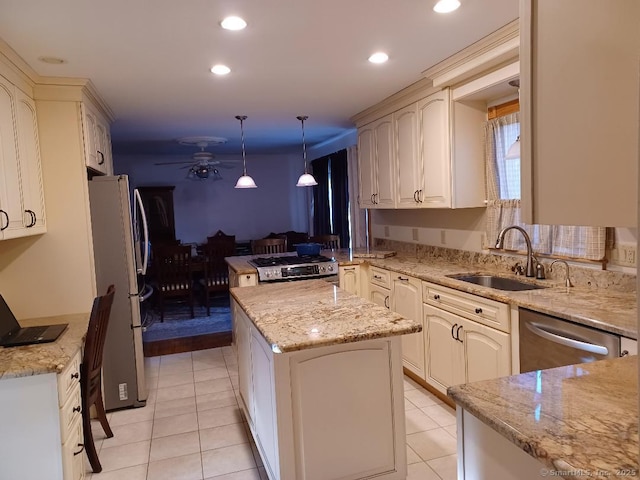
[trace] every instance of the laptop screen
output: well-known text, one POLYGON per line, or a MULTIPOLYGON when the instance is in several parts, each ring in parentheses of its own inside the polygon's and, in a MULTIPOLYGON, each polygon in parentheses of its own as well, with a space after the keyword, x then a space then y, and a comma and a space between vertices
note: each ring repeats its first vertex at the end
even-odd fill
POLYGON ((21 328, 17 320, 2 296, 0 294, 0 338, 2 338, 14 329, 21 328))

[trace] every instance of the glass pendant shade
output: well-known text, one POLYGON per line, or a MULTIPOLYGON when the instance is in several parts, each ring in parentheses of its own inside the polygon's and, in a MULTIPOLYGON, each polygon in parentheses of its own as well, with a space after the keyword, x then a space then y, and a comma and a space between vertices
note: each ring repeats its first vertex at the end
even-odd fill
POLYGON ((296 185, 298 187, 306 187, 318 185, 315 179, 308 171, 307 166, 306 149, 304 131, 304 121, 308 119, 308 116, 297 116, 296 118, 301 121, 302 127, 302 144, 303 148, 304 168, 304 173, 300 176, 296 185))
POLYGON ((520 137, 518 136, 516 140, 509 148, 505 156, 505 159, 516 159, 520 158, 520 137))
POLYGON ((234 188, 242 189, 253 188, 257 188, 255 181, 247 174, 246 163, 246 158, 244 140, 243 123, 247 116, 245 115, 239 115, 234 117, 240 121, 241 131, 242 152, 243 162, 243 172, 242 176, 238 179, 236 184, 234 188))
POLYGON ((239 178, 234 188, 257 188, 257 186, 251 176, 245 175, 244 175, 240 177, 239 178))

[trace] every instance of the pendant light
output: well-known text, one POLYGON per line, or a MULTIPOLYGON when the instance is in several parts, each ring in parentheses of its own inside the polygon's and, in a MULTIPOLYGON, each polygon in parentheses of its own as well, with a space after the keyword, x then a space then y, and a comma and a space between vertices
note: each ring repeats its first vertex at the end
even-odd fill
POLYGON ((243 172, 242 176, 238 179, 236 184, 234 188, 238 188, 242 189, 249 188, 258 188, 251 176, 247 176, 246 163, 245 147, 244 140, 243 123, 247 116, 245 115, 239 115, 234 117, 240 121, 241 131, 242 154, 243 162, 243 172))
POLYGON ((516 140, 509 148, 505 156, 505 159, 516 159, 520 158, 520 136, 518 136, 516 140))
POLYGON ((302 127, 302 143, 303 149, 304 169, 304 173, 300 176, 296 185, 298 187, 305 187, 318 185, 315 179, 310 173, 309 175, 307 167, 306 149, 304 131, 304 121, 308 119, 308 116, 297 116, 296 118, 301 121, 302 127))

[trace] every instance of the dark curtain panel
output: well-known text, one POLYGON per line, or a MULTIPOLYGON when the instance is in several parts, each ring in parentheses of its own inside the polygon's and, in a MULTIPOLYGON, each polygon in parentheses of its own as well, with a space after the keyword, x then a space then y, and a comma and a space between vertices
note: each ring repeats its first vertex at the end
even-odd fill
POLYGON ((317 235, 330 233, 331 227, 331 223, 329 203, 329 180, 328 176, 329 164, 329 157, 325 156, 311 162, 312 172, 315 179, 318 185, 313 187, 313 225, 315 234, 317 235))
POLYGON ((311 162, 313 173, 318 185, 314 187, 313 198, 313 217, 314 233, 318 235, 335 234, 340 236, 341 247, 347 248, 350 240, 349 221, 348 175, 347 162, 347 153, 345 149, 317 159, 311 162), (331 209, 328 198, 331 190, 331 209), (330 217, 333 212, 333 218, 330 217))
POLYGON ((339 235, 341 246, 346 249, 349 245, 350 236, 349 227, 349 206, 348 183, 347 152, 345 148, 335 153, 330 155, 330 166, 332 193, 333 219, 333 234, 339 235))

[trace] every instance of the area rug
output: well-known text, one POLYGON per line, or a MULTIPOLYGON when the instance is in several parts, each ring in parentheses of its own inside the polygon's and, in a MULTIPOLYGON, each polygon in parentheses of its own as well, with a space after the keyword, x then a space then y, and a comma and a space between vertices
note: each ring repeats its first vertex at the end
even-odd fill
POLYGON ((150 308, 143 316, 143 341, 148 342, 215 333, 227 332, 231 330, 231 315, 228 297, 217 297, 211 300, 210 316, 207 316, 206 306, 195 304, 194 309, 195 318, 191 318, 189 306, 184 304, 174 303, 165 306, 164 321, 160 322, 160 316, 158 308, 150 308))

